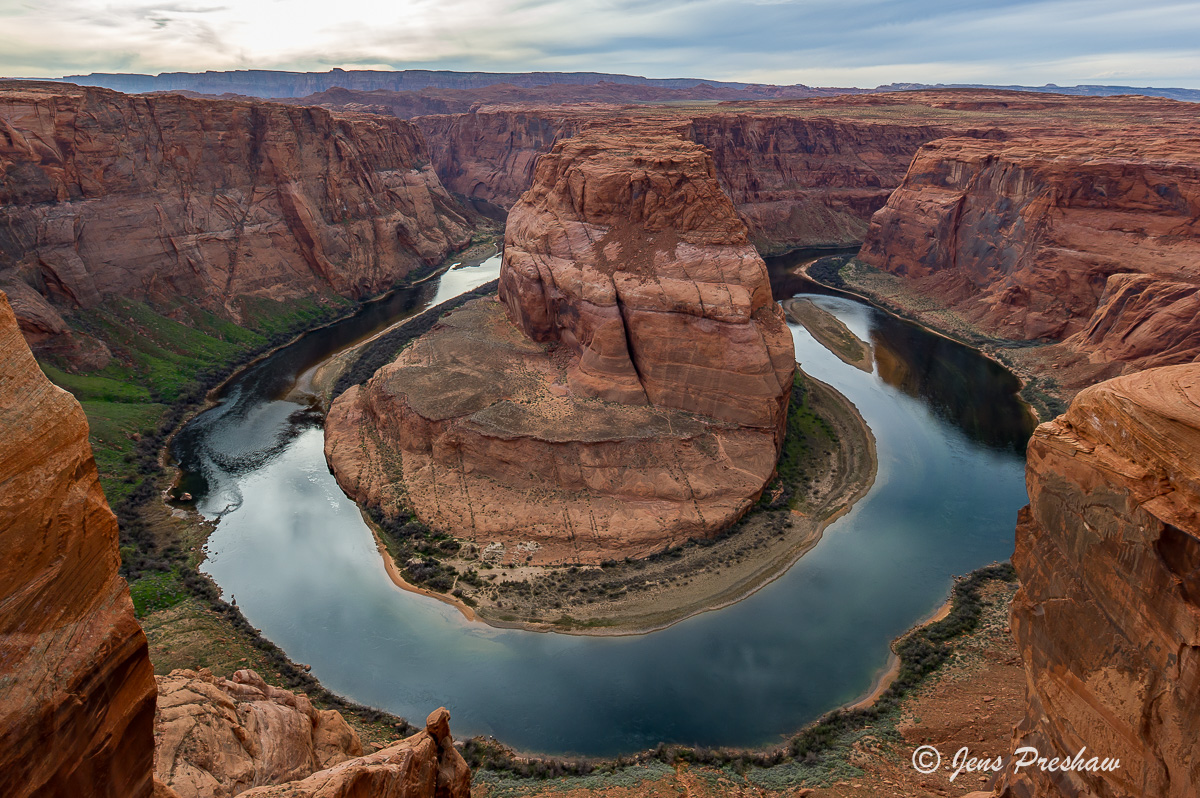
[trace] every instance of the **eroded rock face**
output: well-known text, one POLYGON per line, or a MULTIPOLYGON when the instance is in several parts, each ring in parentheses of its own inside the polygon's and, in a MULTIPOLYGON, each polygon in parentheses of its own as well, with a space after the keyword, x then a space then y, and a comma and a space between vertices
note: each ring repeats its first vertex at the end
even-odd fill
MULTIPOLYGON (((780 104, 781 112, 772 113, 773 105, 744 114, 720 113, 679 117, 675 124, 682 135, 710 149, 719 181, 748 225, 753 242, 764 251, 802 246, 856 243, 862 239, 872 213, 882 207, 891 191, 899 184, 912 157, 923 143, 952 133, 967 134, 969 129, 921 121, 867 121, 839 118, 838 105, 817 108, 833 118, 798 116, 780 104)), ((438 175, 450 190, 509 209, 532 184, 538 156, 549 151, 555 143, 585 130, 619 127, 629 118, 628 108, 614 114, 597 108, 488 108, 470 113, 419 117, 413 121, 425 134, 438 175)))
POLYGON ((510 214, 498 301, 477 300, 447 318, 362 386, 349 390, 332 406, 326 422, 326 455, 340 483, 356 499, 391 512, 403 504, 429 524, 482 545, 525 546, 534 562, 595 562, 613 556, 646 554, 689 537, 711 535, 734 520, 756 499, 774 471, 795 366, 791 335, 771 294, 765 271, 728 199, 721 192, 705 149, 676 137, 642 130, 633 134, 588 133, 561 143, 539 163, 537 182, 510 214))
POLYGON ((0 753, 0 794, 7 796, 136 798, 151 795, 155 686, 145 638, 136 621, 126 582, 118 576, 117 522, 100 488, 83 412, 76 400, 44 378, 22 336, 6 298, 0 293, 0 499, 0 753))
POLYGON ((158 697, 155 730, 155 776, 185 798, 229 798, 253 787, 298 780, 364 753, 358 736, 336 710, 316 710, 306 696, 269 686, 252 670, 238 670, 230 681, 215 677, 210 673, 178 670, 165 677, 157 677, 158 697))
POLYGON ((860 257, 875 267, 916 280, 927 293, 949 299, 955 310, 990 331, 1009 338, 1063 341, 1098 364, 1119 363, 1133 369, 1193 361, 1200 352, 1194 320, 1200 276, 1200 234, 1194 223, 1200 212, 1200 150, 1194 140, 1094 133, 1085 137, 1041 137, 1002 142, 945 138, 922 147, 902 184, 874 217, 860 257))
POLYGON ((563 142, 539 162, 535 184, 510 211, 499 294, 514 322, 535 342, 561 342, 580 358, 568 371, 567 386, 577 396, 679 409, 762 429, 780 429, 795 366, 790 332, 772 298, 764 263, 749 243, 744 225, 719 187, 709 154, 700 146, 670 136, 639 140, 636 135, 592 133, 563 142))
POLYGON ((368 796, 386 798, 469 798, 471 780, 469 768, 454 746, 449 727, 450 712, 440 707, 428 716, 424 730, 374 754, 352 759, 327 769, 322 770, 303 780, 282 785, 256 788, 241 794, 249 798, 364 798, 368 796))
POLYGON ((1003 785, 1007 796, 1192 796, 1200 793, 1200 762, 1194 754, 1200 728, 1200 498, 1200 364, 1154 369, 1104 382, 1078 394, 1065 415, 1038 428, 1030 444, 1027 477, 1031 505, 1020 516, 1014 561, 1023 585, 1013 604, 1012 629, 1025 663, 1028 681, 1027 716, 1015 733, 1014 746, 1032 746, 1044 753, 1072 756, 1086 746, 1088 756, 1119 758, 1120 768, 1109 772, 1046 773, 1031 767, 1003 785))
MULTIPOLYGON (((421 135, 411 124, 389 117, 333 114, 323 109, 265 103, 189 99, 178 95, 128 96, 108 90, 26 82, 0 82, 0 283, 23 283, 62 308, 91 307, 110 296, 169 301, 182 295, 228 317, 239 318, 241 297, 291 298, 329 292, 355 297, 384 290, 417 265, 439 262, 451 251, 470 242, 470 229, 460 206, 446 193, 430 165, 421 135)), ((61 332, 55 315, 26 302, 32 311, 21 318, 23 327, 39 345, 61 332)))

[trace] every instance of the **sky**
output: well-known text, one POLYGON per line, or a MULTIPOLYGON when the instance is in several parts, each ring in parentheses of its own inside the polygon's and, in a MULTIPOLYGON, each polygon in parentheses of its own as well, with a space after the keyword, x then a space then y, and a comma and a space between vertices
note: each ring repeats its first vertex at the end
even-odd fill
POLYGON ((307 71, 420 68, 477 71, 587 71, 784 84, 869 87, 894 82, 1019 84, 1100 84, 1200 88, 1200 3, 1159 0, 1015 0, 446 0, 0 0, 0 76, 50 77, 97 72, 148 73, 256 68, 307 71))

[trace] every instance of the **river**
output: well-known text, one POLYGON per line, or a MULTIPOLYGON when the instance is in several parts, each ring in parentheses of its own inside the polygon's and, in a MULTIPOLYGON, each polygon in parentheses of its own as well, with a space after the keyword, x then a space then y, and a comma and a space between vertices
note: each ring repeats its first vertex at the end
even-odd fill
POLYGON ((885 355, 871 374, 844 364, 793 324, 797 358, 804 370, 837 388, 856 404, 877 439, 879 472, 874 486, 852 511, 828 527, 821 542, 780 578, 739 603, 640 637, 588 637, 498 629, 468 620, 446 603, 401 590, 390 581, 357 507, 340 490, 323 461, 321 414, 284 398, 299 376, 322 359, 393 321, 496 278, 499 258, 463 267, 370 306, 359 316, 307 336, 249 368, 225 387, 219 405, 198 416, 175 438, 174 452, 199 511, 216 522, 203 567, 258 629, 313 672, 329 690, 417 721, 441 704, 451 709, 455 736, 489 735, 528 752, 606 756, 633 752, 664 742, 712 746, 752 746, 777 742, 824 712, 861 696, 887 661, 889 641, 942 604, 955 576, 1011 555, 1016 511, 1025 503, 1024 448, 1032 423, 1016 396, 1017 380, 983 356, 852 299, 835 296, 787 272, 796 256, 769 260, 776 297, 806 295, 885 355))

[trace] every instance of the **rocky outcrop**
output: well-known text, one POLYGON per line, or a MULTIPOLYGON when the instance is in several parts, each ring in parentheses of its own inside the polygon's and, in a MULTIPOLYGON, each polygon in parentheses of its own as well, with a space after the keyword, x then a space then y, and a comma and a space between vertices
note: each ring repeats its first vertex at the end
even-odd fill
POLYGON ((561 142, 539 162, 536 183, 510 213, 498 302, 480 299, 448 317, 364 385, 350 390, 334 403, 326 422, 326 455, 342 487, 361 502, 382 506, 390 514, 405 505, 428 523, 482 545, 526 546, 534 562, 592 562, 615 556, 646 554, 689 537, 711 535, 737 518, 759 496, 775 467, 795 365, 790 333, 771 295, 764 264, 749 244, 745 228, 717 184, 711 160, 704 148, 652 129, 618 133, 590 132, 561 142))
MULTIPOLYGON (((60 84, 0 81, 0 283, 23 283, 61 309, 93 307, 109 296, 168 302, 187 297, 229 318, 241 319, 243 297, 291 298, 331 292, 354 298, 386 289, 416 266, 438 262, 471 239, 465 212, 446 192, 433 171, 419 131, 402 120, 374 115, 336 115, 325 110, 265 103, 189 99, 178 95, 132 96, 60 84)), ((40 346, 63 332, 55 313, 38 308, 21 317, 23 327, 40 346)))
POLYGON ((360 796, 387 796, 393 798, 464 798, 470 795, 470 772, 454 745, 449 729, 449 714, 443 707, 428 717, 425 730, 365 757, 359 737, 336 710, 316 710, 306 696, 267 685, 253 670, 238 670, 231 680, 215 677, 210 673, 179 670, 158 679, 159 697, 156 721, 156 777, 180 798, 231 798, 236 795, 353 798, 360 796))
POLYGON ((1200 527, 1200 364, 1154 369, 1108 381, 1079 393, 1066 414, 1037 428, 1029 447, 1027 477, 1031 505, 1020 514, 1014 560, 1022 585, 1013 604, 1012 627, 1027 673, 1027 715, 1015 732, 1014 746, 1033 746, 1045 756, 1073 756, 1086 747, 1084 758, 1119 758, 1120 768, 1108 771, 1045 772, 1034 766, 1008 776, 1001 792, 1008 796, 1191 796, 1200 793, 1200 762, 1194 756, 1200 721, 1200 527))
POLYGON ((203 671, 177 670, 165 677, 157 677, 158 697, 155 727, 155 776, 185 798, 229 798, 253 787, 298 780, 364 753, 358 736, 336 710, 316 710, 306 696, 269 686, 252 670, 238 670, 229 681, 203 671))
POLYGON ((860 257, 872 266, 913 279, 923 292, 946 299, 964 317, 992 333, 1013 339, 1062 341, 1094 363, 1114 362, 1134 369, 1193 361, 1198 353, 1194 316, 1200 279, 1200 151, 1196 141, 1134 132, 1123 135, 1097 132, 1090 136, 1024 138, 1003 143, 955 138, 931 142, 918 152, 902 184, 874 217, 860 257))
POLYGON ((44 378, 21 334, 6 298, 0 293, 0 497, 0 701, 0 796, 137 798, 151 795, 155 686, 145 638, 136 621, 127 586, 118 575, 117 521, 104 499, 88 439, 88 424, 77 401, 44 378))
POLYGON ((428 716, 424 730, 376 753, 350 760, 321 771, 303 780, 273 787, 260 787, 241 794, 249 798, 357 798, 378 795, 382 798, 470 798, 471 772, 454 746, 449 727, 450 713, 444 708, 439 708, 428 716))

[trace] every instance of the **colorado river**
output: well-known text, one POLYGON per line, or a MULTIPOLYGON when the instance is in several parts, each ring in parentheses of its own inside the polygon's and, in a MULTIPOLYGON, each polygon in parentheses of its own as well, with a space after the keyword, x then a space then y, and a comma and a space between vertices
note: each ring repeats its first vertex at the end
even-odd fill
POLYGON ((325 357, 389 322, 496 278, 498 257, 477 266, 460 268, 369 307, 364 315, 314 333, 257 364, 227 385, 219 405, 194 419, 176 438, 175 452, 201 513, 217 520, 203 568, 239 606, 250 622, 338 694, 418 721, 439 704, 450 708, 456 737, 487 734, 524 751, 597 755, 628 753, 665 741, 710 746, 748 746, 775 742, 813 718, 864 693, 888 658, 888 642, 944 602, 954 576, 1011 555, 1016 512, 1025 502, 1023 451, 1032 424, 1016 397, 1016 379, 980 355, 850 299, 831 296, 783 272, 793 259, 772 262, 777 299, 795 293, 808 296, 875 349, 879 363, 870 373, 842 362, 793 324, 797 358, 804 370, 840 390, 854 402, 876 436, 880 472, 870 493, 825 532, 823 540, 782 577, 734 606, 696 616, 657 633, 630 637, 584 637, 499 629, 467 621, 448 604, 395 588, 354 503, 343 495, 324 463, 319 413, 283 399, 299 375, 325 357))

